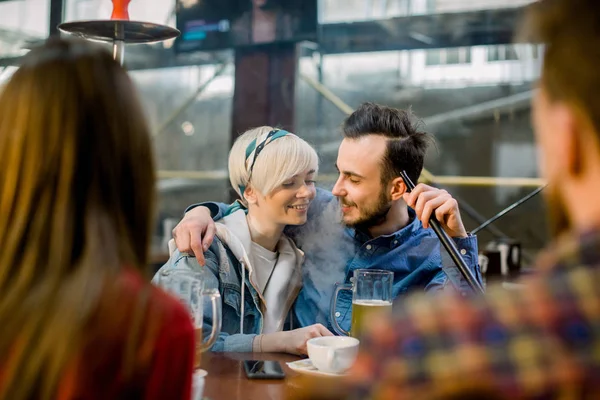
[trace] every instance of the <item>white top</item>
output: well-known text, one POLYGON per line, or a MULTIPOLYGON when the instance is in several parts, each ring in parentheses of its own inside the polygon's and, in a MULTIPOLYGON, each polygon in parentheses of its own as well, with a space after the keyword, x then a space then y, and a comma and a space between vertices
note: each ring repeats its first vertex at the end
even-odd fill
MULTIPOLYGON (((246 216, 242 209, 225 217, 221 221, 216 223, 216 233, 222 243, 227 245, 236 258, 242 262, 249 275, 248 278, 252 286, 258 293, 262 304, 263 320, 263 326, 262 333, 282 331, 287 314, 301 287, 302 277, 301 269, 304 258, 303 252, 296 247, 292 240, 283 235, 277 245, 278 253, 270 252, 252 242, 246 216)), ((241 302, 241 309, 244 309, 245 285, 242 285, 241 302)), ((244 334, 243 321, 243 311, 240 315, 240 332, 244 334)), ((246 271, 242 270, 242 278, 246 271)))
POLYGON ((265 248, 254 242, 251 242, 251 254, 254 270, 257 285, 261 294, 264 294, 274 268, 276 266, 279 254, 277 252, 273 252, 265 248))

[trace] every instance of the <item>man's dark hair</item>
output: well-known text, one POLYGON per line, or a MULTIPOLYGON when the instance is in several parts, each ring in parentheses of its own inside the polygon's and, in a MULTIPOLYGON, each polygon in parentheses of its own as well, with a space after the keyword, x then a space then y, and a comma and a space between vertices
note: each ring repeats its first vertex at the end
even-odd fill
POLYGON ((381 179, 383 185, 400 176, 402 170, 406 171, 410 179, 416 183, 423 169, 425 157, 429 144, 433 142, 433 137, 424 131, 419 130, 420 125, 410 110, 397 109, 372 103, 364 103, 343 122, 342 131, 345 138, 356 139, 368 135, 380 135, 388 138, 387 147, 382 160, 382 170, 381 179))

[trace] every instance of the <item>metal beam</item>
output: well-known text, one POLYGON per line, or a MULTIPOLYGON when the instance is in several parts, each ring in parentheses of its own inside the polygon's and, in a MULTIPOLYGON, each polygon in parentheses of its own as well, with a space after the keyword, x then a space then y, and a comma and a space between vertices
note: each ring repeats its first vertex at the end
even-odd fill
MULTIPOLYGON (((534 91, 529 91, 517 94, 458 109, 424 118, 423 121, 429 128, 456 120, 472 120, 481 118, 496 113, 502 113, 530 107, 530 104, 534 91)), ((314 85, 315 81, 305 76, 300 76, 326 98, 336 105, 341 101, 337 96, 331 98, 332 93, 328 88, 326 93, 321 88, 317 89, 314 85)), ((319 147, 319 152, 323 154, 337 153, 341 140, 326 143, 319 147)), ((342 101, 343 107, 337 107, 344 112, 348 114, 350 111, 342 101)))
POLYGON ((40 39, 39 37, 29 34, 20 30, 16 30, 3 28, 0 27, 0 41, 16 45, 21 43, 40 39))
POLYGON ((303 80, 319 93, 323 97, 329 101, 345 114, 350 115, 354 110, 341 99, 326 86, 309 76, 301 73, 299 76, 303 80))
POLYGON ((220 182, 224 182, 229 183, 227 174, 223 179, 218 179, 202 180, 179 178, 163 179, 159 179, 157 183, 157 190, 162 194, 171 192, 175 192, 188 189, 196 189, 200 188, 213 187, 218 186, 220 182))
POLYGON ((63 22, 65 0, 50 0, 50 4, 49 9, 50 7, 49 20, 49 36, 56 36, 60 35, 58 28, 58 25, 63 22))
MULTIPOLYGON (((348 23, 323 24, 319 27, 321 31, 319 45, 322 52, 329 54, 407 50, 467 46, 509 44, 514 42, 514 33, 524 7, 451 13, 412 16, 348 23)), ((215 64, 231 61, 231 52, 226 49, 216 53, 208 52, 201 52, 186 54, 175 54, 173 48, 165 48, 161 46, 137 46, 128 46, 127 68, 131 70, 164 68, 206 64, 215 64)), ((57 24, 61 22, 64 0, 51 0, 50 30, 51 34, 55 32, 57 24)))
POLYGON ((214 73, 211 77, 198 86, 194 93, 185 100, 180 106, 176 108, 173 112, 160 126, 157 130, 156 133, 157 136, 163 133, 170 124, 185 110, 194 103, 197 98, 215 79, 223 73, 227 66, 226 64, 222 64, 214 73))
MULTIPOLYGON (((463 186, 486 187, 532 187, 536 188, 544 185, 548 182, 540 178, 499 177, 477 176, 437 176, 436 174, 434 183, 446 186, 463 186)), ((174 178, 178 178, 200 180, 220 180, 229 178, 227 170, 197 171, 190 170, 188 171, 178 171, 162 170, 157 172, 160 179, 174 178)), ((319 180, 323 182, 335 182, 339 176, 338 174, 319 174, 319 180)), ((419 182, 423 182, 423 177, 419 182)))
POLYGON ((382 51, 426 49, 483 45, 509 44, 514 42, 517 25, 524 7, 450 13, 398 17, 382 20, 363 21, 347 23, 323 24, 320 45, 322 51, 329 54, 382 51))
POLYGON ((233 62, 233 58, 230 52, 226 51, 216 52, 201 52, 182 54, 175 54, 173 48, 165 48, 161 45, 131 45, 127 47, 128 55, 125 65, 128 70, 140 70, 205 65, 213 65, 233 62))
POLYGON ((0 58, 0 67, 6 67, 11 66, 18 67, 21 63, 23 56, 7 56, 9 57, 4 57, 0 58))
POLYGON ((478 119, 494 113, 502 113, 519 109, 529 108, 534 91, 528 91, 526 92, 517 94, 497 99, 451 111, 425 118, 424 121, 428 126, 433 126, 443 124, 451 121, 460 120, 478 119))

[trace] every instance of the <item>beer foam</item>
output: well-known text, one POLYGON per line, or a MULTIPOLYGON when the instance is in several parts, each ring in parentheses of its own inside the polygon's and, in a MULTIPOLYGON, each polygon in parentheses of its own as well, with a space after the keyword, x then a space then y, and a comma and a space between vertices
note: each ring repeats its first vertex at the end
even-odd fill
POLYGON ((375 307, 380 306, 388 306, 392 305, 392 301, 378 300, 357 300, 352 302, 353 305, 367 306, 371 306, 375 307))

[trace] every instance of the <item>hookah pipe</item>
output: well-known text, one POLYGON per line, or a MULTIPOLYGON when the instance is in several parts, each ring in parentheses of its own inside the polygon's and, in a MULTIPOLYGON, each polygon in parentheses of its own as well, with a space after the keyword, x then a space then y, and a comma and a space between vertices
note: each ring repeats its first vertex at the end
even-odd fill
POLYGON ((128 7, 131 0, 112 0, 113 8, 110 20, 75 21, 62 23, 58 27, 59 31, 75 36, 81 37, 88 40, 110 43, 113 45, 113 58, 122 65, 124 64, 125 44, 143 44, 160 42, 178 37, 181 33, 176 29, 168 26, 142 21, 132 21, 129 16, 128 7))
MULTIPOLYGON (((119 24, 115 24, 115 35, 113 43, 113 58, 119 62, 122 66, 124 63, 125 44, 124 35, 124 27, 119 24)), ((111 21, 130 21, 128 10, 128 7, 131 0, 112 0, 113 6, 113 10, 111 16, 111 21)))
MULTIPOLYGON (((478 294, 483 294, 484 290, 481 284, 477 280, 466 264, 464 260, 461 256, 455 244, 449 236, 443 229, 433 212, 429 219, 429 223, 460 272, 473 291, 478 294)), ((410 193, 415 187, 415 185, 408 176, 406 172, 402 170, 401 175, 410 193)))
POLYGON ((489 225, 524 203, 538 194, 548 186, 545 185, 538 188, 523 198, 512 204, 482 224, 478 227, 471 231, 471 234, 474 235, 489 225))
POLYGON ((111 16, 111 20, 129 20, 128 7, 131 0, 112 0, 113 4, 113 10, 111 16))

